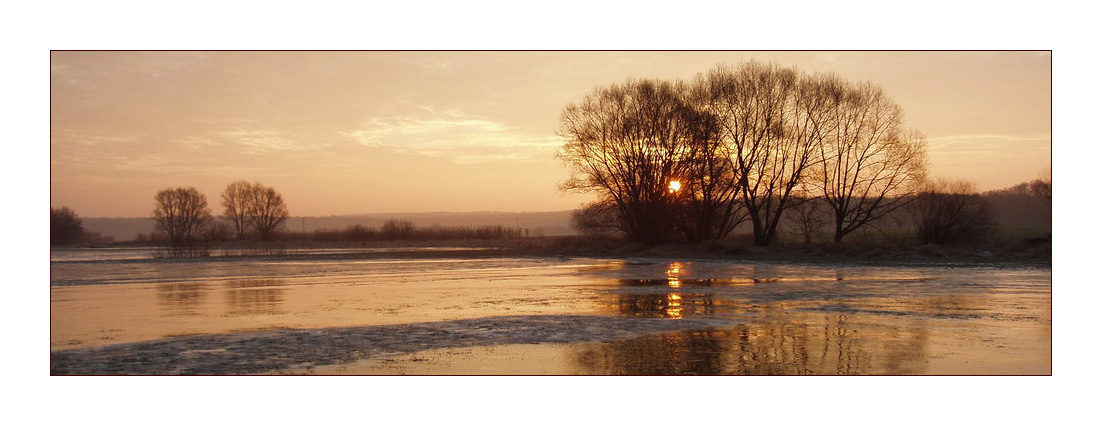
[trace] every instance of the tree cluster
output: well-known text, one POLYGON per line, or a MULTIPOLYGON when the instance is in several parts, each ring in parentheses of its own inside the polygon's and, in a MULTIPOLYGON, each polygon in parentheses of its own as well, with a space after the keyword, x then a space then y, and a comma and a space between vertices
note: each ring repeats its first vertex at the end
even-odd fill
POLYGON ((290 214, 281 196, 274 188, 266 186, 258 182, 237 181, 228 185, 221 195, 224 209, 223 218, 231 224, 238 239, 244 239, 252 235, 266 241, 271 239, 276 231, 283 225, 290 214))
POLYGON ((164 233, 171 247, 191 247, 215 239, 220 239, 231 233, 240 239, 255 236, 264 241, 274 237, 290 214, 281 195, 272 188, 256 182, 251 183, 239 181, 229 184, 222 194, 223 216, 229 224, 214 220, 205 195, 193 187, 160 190, 155 196, 155 207, 153 214, 156 232, 164 233))
POLYGON ((454 240, 495 240, 521 237, 526 235, 526 230, 518 228, 498 225, 480 226, 441 226, 417 227, 409 220, 389 219, 380 228, 368 227, 361 224, 350 225, 342 230, 332 229, 320 229, 313 232, 313 239, 327 241, 431 241, 454 240))
POLYGON ((1038 197, 1051 201, 1052 197, 1052 182, 1050 173, 1028 182, 1024 182, 1004 189, 992 191, 988 191, 985 195, 1004 197, 1019 197, 1023 196, 1032 197, 1038 197))
POLYGON ((657 80, 633 80, 596 89, 581 101, 567 106, 562 113, 559 134, 567 140, 558 154, 573 173, 562 190, 597 193, 598 201, 582 209, 575 222, 591 229, 614 229, 639 242, 653 243, 674 240, 701 241, 725 238, 739 223, 750 221, 755 245, 766 245, 775 239, 784 211, 805 201, 820 200, 829 213, 835 241, 899 208, 911 199, 926 175, 926 142, 920 133, 903 129, 903 111, 878 87, 868 83, 855 84, 829 74, 809 75, 791 67, 751 62, 734 67, 720 65, 690 82, 657 80))

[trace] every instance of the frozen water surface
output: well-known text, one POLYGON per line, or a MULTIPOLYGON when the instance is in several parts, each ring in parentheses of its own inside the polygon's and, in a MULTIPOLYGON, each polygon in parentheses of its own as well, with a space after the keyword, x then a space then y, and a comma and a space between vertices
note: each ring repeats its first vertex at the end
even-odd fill
POLYGON ((297 253, 286 256, 169 261, 122 253, 51 256, 51 371, 55 374, 572 374, 1051 374, 1051 270, 1047 268, 766 264, 665 259, 517 258, 459 249, 414 254, 383 251, 297 253))

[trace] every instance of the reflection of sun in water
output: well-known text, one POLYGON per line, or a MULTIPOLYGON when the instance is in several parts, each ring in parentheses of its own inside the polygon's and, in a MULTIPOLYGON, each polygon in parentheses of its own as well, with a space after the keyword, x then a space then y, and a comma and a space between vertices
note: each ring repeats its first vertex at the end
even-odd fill
MULTIPOLYGON (((683 317, 682 299, 680 295, 676 293, 668 293, 665 312, 669 318, 678 319, 683 317)), ((680 262, 671 262, 668 266, 666 272, 669 287, 674 288, 680 288, 682 283, 680 277, 684 268, 680 262)))
POLYGON ((680 275, 684 266, 679 262, 673 262, 668 265, 666 272, 668 280, 669 286, 676 288, 681 286, 680 275))
POLYGON ((667 295, 667 304, 666 313, 668 317, 675 319, 680 319, 683 315, 682 310, 681 297, 679 294, 671 293, 667 295))
POLYGON ((683 269, 683 265, 679 262, 672 262, 668 265, 666 273, 668 277, 678 277, 683 269))

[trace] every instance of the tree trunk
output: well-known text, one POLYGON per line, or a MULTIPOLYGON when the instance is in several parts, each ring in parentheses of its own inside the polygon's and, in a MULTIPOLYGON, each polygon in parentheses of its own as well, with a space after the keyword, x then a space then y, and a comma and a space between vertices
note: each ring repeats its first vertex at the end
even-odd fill
POLYGON ((841 243, 843 236, 844 238, 843 228, 844 218, 843 213, 836 213, 835 226, 834 243, 841 243))

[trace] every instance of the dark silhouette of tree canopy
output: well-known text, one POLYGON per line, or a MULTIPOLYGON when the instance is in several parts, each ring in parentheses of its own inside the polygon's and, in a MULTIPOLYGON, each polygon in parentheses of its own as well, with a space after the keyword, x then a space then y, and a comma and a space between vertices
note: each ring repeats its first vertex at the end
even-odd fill
POLYGON ((163 232, 168 236, 169 242, 174 247, 183 246, 197 242, 206 225, 211 218, 211 214, 207 204, 206 197, 193 187, 185 188, 180 188, 160 190, 155 196, 156 207, 153 212, 153 216, 157 230, 163 232))
POLYGON ((598 89, 586 96, 582 102, 568 105, 561 116, 560 134, 568 140, 560 152, 560 158, 571 168, 573 175, 562 187, 566 190, 599 193, 602 199, 617 207, 620 229, 633 239, 645 242, 658 242, 668 238, 674 229, 673 195, 670 190, 670 183, 688 175, 694 148, 709 135, 706 120, 685 101, 686 88, 683 83, 651 80, 630 80, 625 83, 598 89))
POLYGON ((50 211, 51 246, 70 244, 79 241, 84 232, 81 220, 75 211, 65 206, 57 209, 51 208, 50 211))
POLYGON ((563 110, 559 132, 567 141, 559 155, 573 173, 562 190, 597 193, 599 199, 584 210, 577 223, 593 229, 606 228, 610 218, 627 237, 643 242, 663 242, 680 235, 690 242, 724 238, 743 220, 751 221, 755 245, 767 245, 775 239, 786 209, 806 200, 821 200, 833 216, 835 241, 907 204, 926 175, 925 139, 918 133, 902 130, 902 110, 874 84, 852 84, 829 74, 807 75, 794 68, 751 62, 734 67, 720 66, 697 77, 690 86, 680 81, 636 80, 600 88, 563 110))
POLYGON ((236 181, 229 184, 222 193, 223 217, 232 224, 238 239, 245 239, 250 233, 254 233, 262 240, 270 240, 284 223, 289 216, 289 212, 281 195, 273 188, 264 185, 259 182, 236 181))

